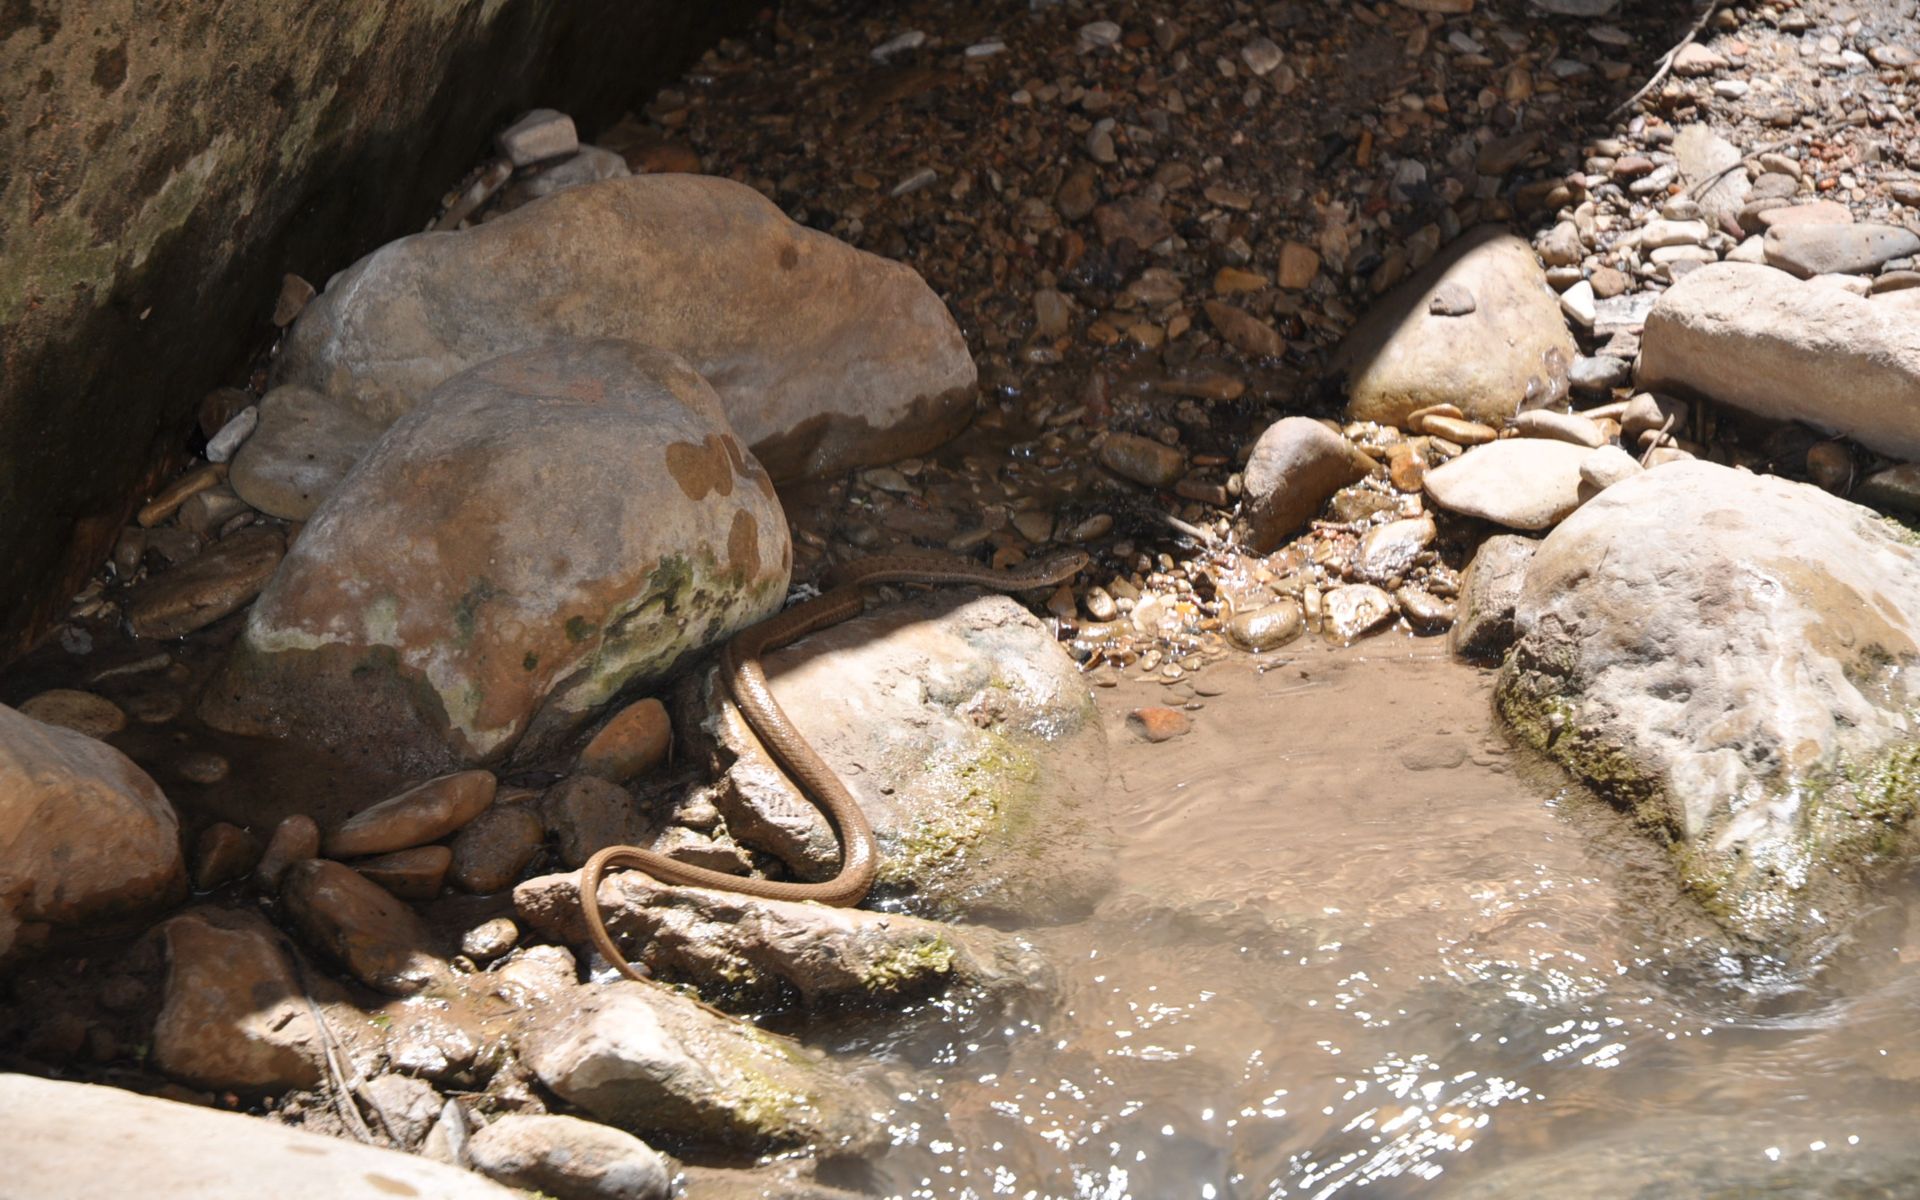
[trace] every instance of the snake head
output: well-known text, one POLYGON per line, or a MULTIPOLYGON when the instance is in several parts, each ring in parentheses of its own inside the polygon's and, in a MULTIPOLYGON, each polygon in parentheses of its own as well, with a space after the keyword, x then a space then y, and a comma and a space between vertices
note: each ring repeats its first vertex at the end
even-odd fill
POLYGON ((1090 563, 1090 556, 1082 550, 1067 550, 1051 556, 1023 570, 1022 574, 1030 574, 1035 581, 1035 586, 1064 582, 1076 575, 1090 563))

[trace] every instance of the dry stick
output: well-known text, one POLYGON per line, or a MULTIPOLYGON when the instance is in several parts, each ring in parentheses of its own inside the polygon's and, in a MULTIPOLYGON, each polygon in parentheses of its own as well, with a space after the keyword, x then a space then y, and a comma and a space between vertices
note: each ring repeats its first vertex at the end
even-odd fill
POLYGON ((1721 0, 1710 0, 1684 38, 1664 55, 1652 77, 1628 99, 1608 113, 1608 119, 1617 117, 1629 110, 1660 84, 1671 70, 1678 55, 1686 46, 1693 43, 1720 6, 1721 0))
POLYGON ((1651 442, 1640 458, 1640 466, 1645 468, 1653 452, 1668 441, 1668 436, 1674 424, 1677 414, 1670 412, 1655 438, 1651 442))
POLYGON ((329 1024, 312 997, 298 952, 282 939, 282 948, 291 964, 301 995, 319 1034, 327 1077, 328 1090, 343 1122, 356 1138, 365 1144, 375 1144, 375 1137, 353 1100, 354 1072, 329 1024))

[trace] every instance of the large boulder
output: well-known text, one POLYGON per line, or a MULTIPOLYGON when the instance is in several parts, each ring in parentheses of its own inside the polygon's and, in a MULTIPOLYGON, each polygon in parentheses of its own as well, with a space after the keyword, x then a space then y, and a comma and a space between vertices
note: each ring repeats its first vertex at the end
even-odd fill
POLYGON ((548 1090, 595 1117, 641 1135, 664 1135, 706 1146, 727 1146, 759 1152, 810 1147, 822 1153, 861 1153, 877 1146, 885 1132, 868 1114, 888 1108, 885 1092, 841 1074, 824 1056, 742 1021, 724 1019, 692 1000, 659 986, 625 981, 576 989, 567 999, 568 1019, 538 1022, 520 1037, 520 1058, 548 1090))
POLYGON ((443 380, 499 354, 569 337, 618 337, 657 346, 682 356, 713 385, 735 430, 780 480, 922 453, 953 435, 971 416, 977 374, 962 335, 940 299, 911 268, 877 257, 794 223, 757 191, 731 180, 682 174, 651 174, 569 188, 472 230, 414 235, 386 246, 337 275, 292 326, 275 380, 315 388, 370 417, 388 422, 409 411, 443 380))
POLYGON ((1911 715, 1920 692, 1912 667, 1920 657, 1920 555, 1908 537, 1871 512, 1808 486, 1700 462, 1680 462, 1627 479, 1587 503, 1542 542, 1527 571, 1515 618, 1519 638, 1498 680, 1498 705, 1519 733, 1669 839, 1683 881, 1731 929, 1790 950, 1814 907, 1829 921, 1844 914, 1871 860, 1896 847, 1920 796, 1920 734, 1911 715))
POLYGON ((121 1200, 132 1195, 167 1200, 285 1200, 323 1196, 333 1200, 389 1200, 409 1196, 451 1200, 516 1200, 524 1195, 464 1170, 405 1153, 302 1131, 268 1120, 135 1094, 118 1088, 0 1074, 0 1122, 9 1134, 6 1173, 0 1194, 12 1197, 60 1197, 64 1200, 121 1200), (101 1134, 111 1130, 112 1153, 102 1153, 101 1134))
POLYGON ((156 784, 120 752, 83 734, 37 721, 0 705, 0 957, 44 941, 52 929, 148 909, 185 895, 186 877, 175 810, 156 784))
POLYGON ((1528 243, 1495 226, 1483 226, 1460 238, 1430 264, 1375 305, 1336 352, 1334 366, 1348 375, 1348 419, 1404 426, 1410 412, 1430 405, 1453 404, 1473 419, 1497 426, 1522 409, 1547 406, 1567 396, 1568 374, 1578 352, 1536 256, 1528 243))
POLYGON ((560 343, 495 359, 450 380, 393 427, 315 514, 252 611, 229 660, 203 697, 202 714, 221 729, 258 733, 288 731, 420 772, 502 758, 518 747, 535 751, 571 731, 624 685, 665 675, 681 658, 778 609, 788 582, 791 550, 783 514, 767 476, 731 433, 712 390, 681 359, 622 341, 560 343))
MULTIPOLYGON (((1010 598, 948 589, 894 604, 812 635, 764 660, 773 693, 798 730, 845 782, 873 824, 880 851, 877 895, 901 898, 928 915, 1052 922, 1084 912, 1111 883, 1106 863, 1113 835, 1096 814, 1106 774, 1106 743, 1088 685, 1042 624, 1010 598)), ((681 727, 694 729, 730 766, 713 796, 735 841, 781 859, 796 878, 825 879, 837 871, 840 844, 817 807, 781 773, 725 694, 716 670, 689 683, 681 727)))
POLYGON ((1710 265, 1688 274, 1660 297, 1646 321, 1637 378, 1639 387, 1707 399, 1772 419, 1796 420, 1849 437, 1874 450, 1903 459, 1920 458, 1920 322, 1908 308, 1858 296, 1766 266, 1729 262, 1710 265))

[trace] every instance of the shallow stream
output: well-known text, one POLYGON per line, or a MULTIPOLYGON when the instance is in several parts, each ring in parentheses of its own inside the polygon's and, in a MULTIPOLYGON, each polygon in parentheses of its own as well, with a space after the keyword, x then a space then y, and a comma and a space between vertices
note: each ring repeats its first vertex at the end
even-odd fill
POLYGON ((1443 642, 1385 635, 1348 650, 1288 647, 1254 668, 1238 657, 1178 690, 1132 681, 1101 693, 1115 751, 1107 797, 1120 838, 1111 896, 1083 923, 1023 931, 1059 972, 1053 997, 991 1023, 953 1012, 906 1037, 842 1041, 839 1052, 896 1065, 891 1152, 842 1181, 897 1196, 1167 1198, 1382 1196, 1914 1195, 1920 1188, 1910 1122, 1920 1090, 1920 989, 1902 948, 1917 894, 1910 878, 1890 883, 1885 905, 1835 937, 1821 961, 1794 970, 1742 956, 1675 892, 1661 852, 1620 817, 1507 745, 1488 701, 1488 676, 1447 659, 1443 642), (1156 746, 1127 735, 1125 712, 1184 696, 1199 702, 1191 735, 1156 746))

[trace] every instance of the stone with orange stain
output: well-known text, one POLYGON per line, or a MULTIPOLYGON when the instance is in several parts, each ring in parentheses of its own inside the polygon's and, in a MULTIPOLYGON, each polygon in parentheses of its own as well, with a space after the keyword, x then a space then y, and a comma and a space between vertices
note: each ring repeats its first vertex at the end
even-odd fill
POLYGON ((625 782, 657 766, 667 758, 672 738, 671 722, 664 706, 658 699, 649 697, 633 703, 614 715, 594 736, 580 755, 578 766, 582 772, 619 782, 625 782))
POLYGON ((414 235, 389 244, 341 272, 289 328, 273 382, 308 386, 369 419, 390 424, 452 375, 498 355, 568 337, 619 337, 681 355, 711 383, 735 432, 779 480, 816 476, 924 452, 955 434, 972 416, 977 373, 963 336, 942 301, 915 271, 795 223, 754 189, 727 179, 667 172, 572 186, 470 230, 414 235))
POLYGON ((664 351, 609 340, 559 343, 495 359, 450 380, 385 434, 350 477, 323 502, 251 613, 246 628, 202 702, 202 715, 223 729, 272 734, 291 731, 378 764, 421 774, 553 750, 617 692, 665 675, 683 658, 776 611, 785 594, 792 555, 785 520, 766 473, 732 433, 713 389, 681 359, 664 351))

